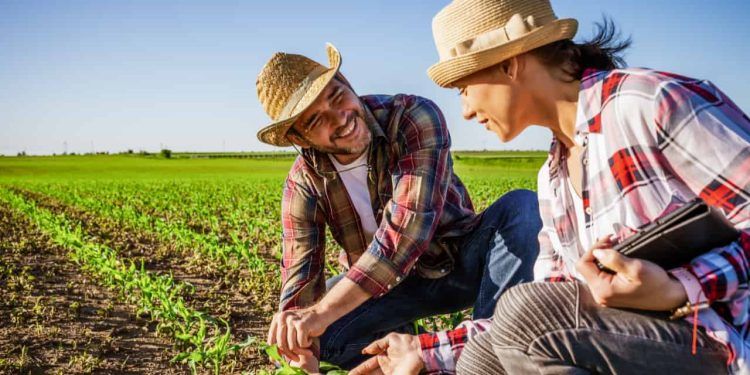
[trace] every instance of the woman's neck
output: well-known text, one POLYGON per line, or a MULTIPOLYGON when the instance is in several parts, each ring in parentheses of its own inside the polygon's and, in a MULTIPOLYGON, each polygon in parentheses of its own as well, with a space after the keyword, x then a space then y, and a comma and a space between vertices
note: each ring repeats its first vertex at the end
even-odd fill
POLYGON ((580 81, 576 80, 569 82, 564 81, 557 77, 550 75, 550 81, 548 86, 541 91, 545 97, 543 100, 550 109, 544 112, 548 114, 548 118, 541 125, 549 128, 552 132, 554 136, 568 148, 576 147, 575 139, 576 123, 578 103, 578 99, 580 87, 580 81))

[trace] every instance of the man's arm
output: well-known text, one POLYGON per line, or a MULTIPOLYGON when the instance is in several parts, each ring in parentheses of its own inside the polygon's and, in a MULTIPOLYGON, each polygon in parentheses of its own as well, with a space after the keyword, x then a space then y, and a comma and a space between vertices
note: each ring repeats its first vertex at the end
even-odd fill
POLYGON ((299 181, 297 174, 301 160, 298 159, 285 183, 282 200, 283 253, 281 262, 282 284, 280 299, 280 311, 295 309, 311 306, 325 294, 324 266, 325 236, 325 218, 319 206, 317 197, 310 187, 299 181))
POLYGON ((403 97, 408 102, 400 120, 401 130, 399 140, 392 140, 404 142, 401 146, 404 150, 393 173, 393 196, 385 205, 381 223, 369 247, 347 273, 346 277, 367 291, 375 298, 383 296, 399 283, 403 281, 421 254, 427 249, 439 222, 446 200, 446 196, 450 181, 450 137, 442 114, 435 104, 428 100, 416 97, 403 97))

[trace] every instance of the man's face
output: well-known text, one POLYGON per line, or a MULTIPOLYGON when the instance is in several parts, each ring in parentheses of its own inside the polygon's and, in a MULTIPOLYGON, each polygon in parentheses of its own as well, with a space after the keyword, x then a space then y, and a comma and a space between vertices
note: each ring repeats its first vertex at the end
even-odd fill
POLYGON ((290 134, 291 141, 303 147, 311 147, 321 152, 332 154, 341 162, 345 163, 356 160, 367 148, 371 140, 371 133, 365 121, 362 105, 359 99, 351 89, 337 79, 333 79, 316 99, 299 117, 292 126, 298 135, 290 134))

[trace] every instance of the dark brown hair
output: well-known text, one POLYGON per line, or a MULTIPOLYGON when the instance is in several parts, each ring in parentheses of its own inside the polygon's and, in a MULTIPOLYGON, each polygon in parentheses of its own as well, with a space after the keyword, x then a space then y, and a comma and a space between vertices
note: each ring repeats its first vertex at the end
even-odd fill
POLYGON ((622 55, 625 50, 631 46, 632 42, 630 37, 623 39, 610 18, 604 17, 602 21, 595 24, 596 30, 594 37, 590 40, 581 43, 577 43, 569 39, 561 40, 541 47, 528 52, 536 57, 545 65, 551 67, 559 67, 570 77, 570 81, 580 80, 585 70, 591 68, 599 70, 610 70, 625 67, 626 63, 622 55))

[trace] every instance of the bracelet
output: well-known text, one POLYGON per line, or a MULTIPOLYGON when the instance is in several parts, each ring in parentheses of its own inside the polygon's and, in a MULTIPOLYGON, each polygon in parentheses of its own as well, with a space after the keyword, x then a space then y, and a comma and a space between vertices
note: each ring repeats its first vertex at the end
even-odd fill
POLYGON ((700 302, 694 305, 689 300, 686 304, 673 310, 672 310, 671 314, 669 318, 671 320, 676 320, 692 314, 697 311, 710 307, 710 303, 708 301, 700 302))

